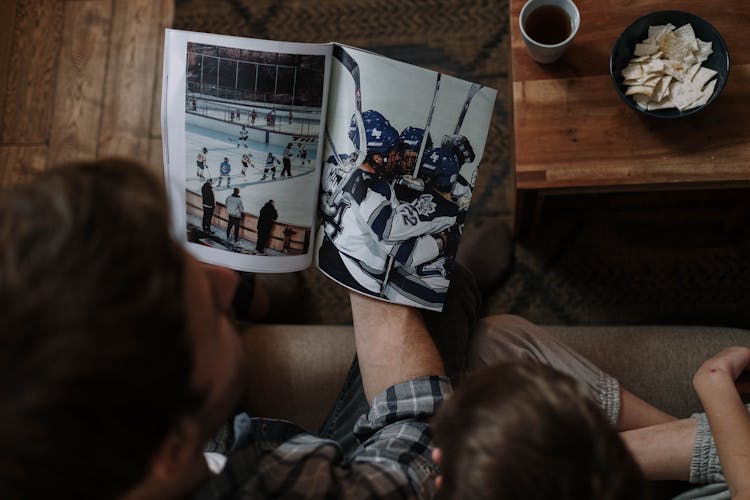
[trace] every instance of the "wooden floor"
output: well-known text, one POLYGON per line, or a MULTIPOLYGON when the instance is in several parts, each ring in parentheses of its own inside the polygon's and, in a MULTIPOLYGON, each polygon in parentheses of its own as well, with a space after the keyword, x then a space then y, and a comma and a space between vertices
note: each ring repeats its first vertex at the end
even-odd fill
POLYGON ((0 4, 0 140, 0 185, 7 185, 68 160, 87 160, 111 156, 126 156, 148 164, 161 176, 162 158, 160 123, 160 105, 163 29, 172 25, 174 0, 3 0, 0 4))

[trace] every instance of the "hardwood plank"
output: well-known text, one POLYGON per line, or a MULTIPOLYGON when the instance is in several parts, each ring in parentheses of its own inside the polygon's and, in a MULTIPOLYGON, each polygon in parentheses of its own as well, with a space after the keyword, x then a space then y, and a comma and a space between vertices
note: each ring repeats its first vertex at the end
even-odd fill
POLYGON ((55 67, 57 60, 63 26, 63 13, 64 3, 57 0, 30 0, 17 3, 15 22, 13 28, 10 62, 8 66, 8 78, 5 93, 5 104, 1 143, 25 144, 46 143, 48 140, 55 86, 55 67))
POLYGON ((102 110, 105 74, 107 66, 107 58, 112 7, 111 1, 91 0, 87 1, 66 2, 64 17, 64 27, 57 75, 56 96, 50 134, 50 164, 75 160, 89 160, 97 158, 98 134, 102 110))
POLYGON ((623 30, 638 18, 650 12, 671 9, 690 12, 703 18, 711 24, 720 32, 728 47, 732 66, 750 63, 750 30, 745 28, 750 17, 750 1, 733 1, 731 7, 723 3, 721 9, 717 3, 703 0, 677 0, 667 5, 661 0, 641 0, 624 2, 620 0, 576 0, 581 16, 581 26, 573 42, 560 61, 552 64, 538 64, 529 57, 520 32, 519 15, 525 0, 510 0, 511 58, 515 81, 556 78, 566 78, 609 74, 609 57, 616 39, 623 30))
POLYGON ((672 8, 693 12, 707 19, 722 32, 729 46, 732 62, 728 83, 721 96, 706 109, 696 115, 672 120, 651 119, 634 111, 624 104, 615 91, 608 70, 609 51, 618 34, 636 18, 650 11, 664 9, 657 0, 636 0, 625 3, 612 0, 577 0, 576 4, 581 12, 582 24, 573 44, 559 62, 548 65, 537 64, 526 54, 517 19, 524 0, 510 0, 511 48, 513 91, 514 155, 517 189, 576 190, 649 188, 670 185, 677 189, 681 184, 717 187, 750 184, 750 170, 746 159, 750 156, 750 124, 738 110, 750 109, 750 33, 742 24, 750 15, 750 3, 743 0, 727 0, 724 10, 698 0, 679 0, 672 8))
POLYGON ((0 68, 7 68, 0 77, 0 137, 2 137, 3 123, 2 116, 4 115, 6 90, 8 81, 8 76, 7 67, 9 69, 11 51, 12 35, 16 17, 16 1, 9 0, 9 1, 0 2, 0 68))
POLYGON ((44 145, 16 146, 10 146, 0 145, 0 186, 7 186, 30 179, 35 175, 47 169, 48 146, 44 145))
POLYGON ((624 105, 612 89, 611 81, 607 76, 580 78, 576 80, 549 80, 514 83, 516 154, 517 187, 524 189, 609 185, 645 185, 653 183, 750 181, 747 159, 750 155, 750 122, 737 117, 736 110, 750 108, 750 64, 733 68, 732 78, 721 96, 707 109, 689 119, 675 120, 648 120, 624 105))
MULTIPOLYGON (((156 47, 155 73, 151 115, 150 136, 148 162, 156 167, 163 170, 163 154, 161 136, 161 100, 163 69, 164 30, 173 26, 174 14, 174 0, 162 0, 162 4, 161 21, 158 36, 158 43, 156 47)), ((163 178, 163 173, 159 172, 160 178, 163 178)))
POLYGON ((160 28, 162 7, 161 3, 148 0, 114 0, 107 71, 105 85, 103 111, 98 140, 98 156, 125 156, 146 162, 149 156, 149 136, 156 63, 158 40, 163 34, 160 28))

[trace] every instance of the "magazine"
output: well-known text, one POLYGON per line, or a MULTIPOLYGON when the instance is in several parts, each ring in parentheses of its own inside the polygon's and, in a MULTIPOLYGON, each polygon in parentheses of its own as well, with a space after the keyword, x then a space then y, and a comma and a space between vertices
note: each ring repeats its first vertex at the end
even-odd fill
POLYGON ((197 259, 243 271, 262 272, 293 272, 312 266, 343 286, 383 300, 441 311, 450 280, 453 262, 485 145, 496 94, 496 90, 345 45, 280 42, 167 29, 165 40, 162 122, 166 184, 172 212, 174 234, 197 259))

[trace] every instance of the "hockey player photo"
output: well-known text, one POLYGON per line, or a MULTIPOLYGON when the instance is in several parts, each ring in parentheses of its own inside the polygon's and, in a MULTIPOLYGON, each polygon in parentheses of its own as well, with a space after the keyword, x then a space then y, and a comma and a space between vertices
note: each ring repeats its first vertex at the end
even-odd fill
POLYGON ((346 47, 335 52, 334 67, 339 70, 333 86, 339 98, 330 112, 350 116, 347 120, 338 119, 335 123, 348 123, 347 142, 341 140, 343 131, 329 130, 325 153, 327 159, 321 180, 321 210, 324 230, 319 236, 318 267, 328 276, 349 288, 386 300, 440 311, 448 289, 453 263, 471 191, 466 178, 473 179, 480 159, 475 151, 483 151, 488 120, 483 108, 495 94, 492 90, 440 74, 425 79, 427 71, 407 65, 394 73, 394 61, 346 47), (366 87, 362 82, 379 81, 373 76, 386 73, 396 81, 366 87), (479 100, 482 113, 472 114, 472 103, 479 100), (436 148, 432 137, 439 138, 436 148))
POLYGON ((316 265, 332 282, 378 299, 441 311, 454 272, 453 264, 485 144, 496 94, 493 89, 343 45, 281 42, 168 30, 165 44, 164 111, 165 170, 176 236, 184 238, 187 250, 202 261, 252 272, 292 272, 316 265), (197 162, 197 178, 193 177, 193 161, 197 162))

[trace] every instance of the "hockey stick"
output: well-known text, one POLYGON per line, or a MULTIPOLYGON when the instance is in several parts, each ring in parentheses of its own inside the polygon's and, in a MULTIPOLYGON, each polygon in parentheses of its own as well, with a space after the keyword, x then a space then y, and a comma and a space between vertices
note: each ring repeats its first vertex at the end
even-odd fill
MULTIPOLYGON (((367 150, 366 136, 364 124, 362 117, 361 87, 360 78, 360 72, 358 64, 340 45, 334 45, 334 56, 348 71, 352 77, 355 88, 355 105, 356 109, 354 115, 359 137, 359 148, 357 151, 357 158, 346 173, 334 188, 328 200, 334 200, 346 184, 355 171, 361 166, 365 159, 367 150)), ((342 164, 334 146, 330 135, 327 128, 325 134, 327 142, 333 153, 334 159, 343 170, 347 170, 342 164)))
POLYGON ((431 105, 428 115, 423 136, 417 158, 415 167, 412 176, 416 178, 426 146, 427 139, 429 134, 429 130, 435 108, 440 86, 441 77, 441 73, 438 73, 436 79, 435 88, 431 105))
POLYGON ((444 135, 441 141, 441 147, 452 149, 459 161, 459 165, 469 162, 475 161, 475 155, 467 138, 459 133, 466 116, 472 100, 475 95, 484 87, 480 84, 472 83, 468 92, 461 111, 459 115, 452 135, 444 135))
POLYGON ((355 88, 355 118, 359 136, 359 153, 356 161, 355 168, 358 168, 364 161, 367 151, 367 142, 363 119, 362 118, 362 98, 361 93, 360 70, 357 62, 339 45, 334 45, 334 56, 349 72, 352 77, 355 88))
POLYGON ((465 100, 460 114, 458 118, 456 126, 454 130, 454 135, 459 133, 464 120, 471 102, 473 98, 483 87, 483 85, 475 83, 472 83, 465 100))

